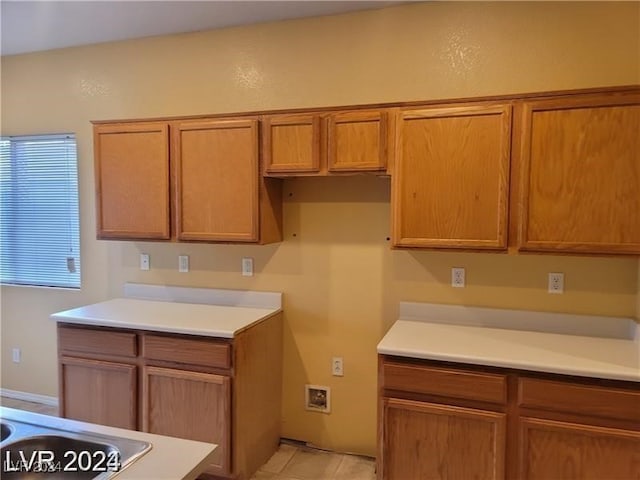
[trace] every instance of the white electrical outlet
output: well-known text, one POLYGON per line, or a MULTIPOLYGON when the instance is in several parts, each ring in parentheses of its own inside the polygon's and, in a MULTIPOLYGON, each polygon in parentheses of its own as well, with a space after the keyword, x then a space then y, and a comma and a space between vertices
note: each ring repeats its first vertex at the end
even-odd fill
POLYGON ((15 363, 20 363, 21 361, 21 352, 20 348, 13 348, 12 351, 12 361, 15 363))
POLYGON ((344 376, 343 363, 343 358, 341 357, 333 357, 332 360, 332 375, 335 376, 344 376))
POLYGON ((451 269, 451 287, 464 288, 465 286, 465 269, 463 268, 455 267, 451 269))
POLYGON ((242 276, 253 276, 254 272, 253 271, 253 258, 248 257, 244 257, 243 259, 242 257, 242 276))
POLYGON ((178 271, 182 273, 190 272, 189 271, 189 256, 187 255, 179 255, 179 262, 178 271))
POLYGON ((558 294, 562 294, 564 291, 564 273, 548 273, 548 293, 558 294))
POLYGON ((150 268, 150 259, 149 254, 143 254, 145 253, 141 254, 140 255, 140 270, 144 271, 148 271, 150 268))

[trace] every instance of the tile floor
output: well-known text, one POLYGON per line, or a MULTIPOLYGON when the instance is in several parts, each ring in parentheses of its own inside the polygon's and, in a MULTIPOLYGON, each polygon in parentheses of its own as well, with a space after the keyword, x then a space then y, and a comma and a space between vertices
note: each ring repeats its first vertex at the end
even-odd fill
MULTIPOLYGON (((371 458, 354 455, 334 453, 290 443, 285 441, 267 463, 261 467, 251 480, 375 480, 375 461, 371 458)), ((4 406, 50 415, 58 415, 57 407, 5 397, 0 397, 0 403, 4 406)))
POLYGON ((372 458, 353 455, 333 453, 301 446, 282 443, 278 450, 266 464, 261 467, 251 480, 370 480, 375 480, 375 462, 372 458))

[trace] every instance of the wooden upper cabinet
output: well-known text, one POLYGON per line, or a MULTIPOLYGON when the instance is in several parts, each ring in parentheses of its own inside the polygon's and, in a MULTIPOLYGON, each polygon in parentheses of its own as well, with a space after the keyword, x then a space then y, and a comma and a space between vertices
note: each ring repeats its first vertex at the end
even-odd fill
POLYGON ((392 188, 392 226, 393 246, 400 247, 462 248, 473 249, 507 249, 508 186, 510 166, 511 128, 511 104, 490 105, 468 104, 459 106, 416 109, 400 111, 396 123, 396 131, 392 188))
POLYGON ((284 114, 267 116, 263 120, 263 136, 262 151, 265 174, 307 172, 320 172, 321 119, 318 114, 284 114))
POLYGON ((102 239, 169 239, 171 235, 170 226, 170 196, 169 133, 168 124, 164 122, 98 125, 94 125, 94 144, 97 220, 97 238, 102 239))
POLYGON ((264 167, 263 172, 265 176, 327 175, 333 173, 354 173, 370 171, 377 172, 386 171, 390 130, 388 110, 356 110, 327 113, 291 114, 270 115, 264 117, 262 151, 264 167))
POLYGON ((519 246, 520 250, 596 253, 617 253, 640 254, 640 92, 592 95, 578 95, 553 99, 527 101, 523 103, 521 149, 520 158, 521 164, 519 246))
POLYGON ((173 139, 173 156, 175 168, 176 232, 178 240, 253 242, 259 241, 258 124, 254 119, 220 120, 183 122, 175 125, 173 139))
POLYGON ((358 111, 335 113, 328 116, 327 121, 327 155, 328 171, 332 172, 349 171, 384 171, 387 166, 387 155, 389 130, 388 123, 388 111, 358 111))

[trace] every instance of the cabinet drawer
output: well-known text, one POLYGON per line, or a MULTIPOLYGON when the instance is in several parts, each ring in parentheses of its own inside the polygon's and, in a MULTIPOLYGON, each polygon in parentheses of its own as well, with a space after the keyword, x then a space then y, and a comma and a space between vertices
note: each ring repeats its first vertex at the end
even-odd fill
POLYGON ((520 407, 541 409, 546 410, 579 414, 640 422, 640 390, 628 390, 609 387, 574 384, 531 378, 519 378, 518 403, 520 407))
POLYGON ((157 360, 210 367, 229 368, 231 365, 231 345, 220 341, 204 339, 192 339, 186 338, 155 335, 144 335, 143 340, 143 355, 145 359, 157 360))
POLYGON ((60 351, 120 356, 127 357, 137 357, 137 345, 135 333, 113 331, 107 330, 79 328, 75 327, 59 326, 58 331, 59 347, 60 351))
POLYGON ((506 377, 502 375, 458 370, 419 365, 385 362, 383 366, 383 384, 385 389, 389 389, 410 392, 428 394, 503 404, 506 402, 506 377))

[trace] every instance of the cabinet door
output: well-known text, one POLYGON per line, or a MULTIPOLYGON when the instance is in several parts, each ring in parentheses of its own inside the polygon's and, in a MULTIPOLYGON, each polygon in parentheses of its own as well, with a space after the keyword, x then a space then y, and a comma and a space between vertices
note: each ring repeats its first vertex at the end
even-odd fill
POLYGON ((174 155, 176 171, 177 229, 177 239, 184 240, 258 242, 259 207, 258 202, 258 133, 256 120, 215 120, 217 121, 189 122, 177 124, 174 133, 174 155))
POLYGON ((274 115, 265 117, 263 123, 263 150, 264 174, 307 172, 319 172, 320 166, 320 116, 315 114, 303 114, 293 115, 274 115))
POLYGON ((525 418, 520 420, 521 444, 521 452, 519 460, 520 476, 521 480, 546 480, 551 479, 574 480, 599 480, 603 479, 614 480, 627 480, 640 478, 640 432, 536 419, 525 418))
POLYGON ((425 247, 491 249, 507 249, 507 207, 510 158, 511 105, 482 106, 477 105, 402 111, 398 115, 396 133, 392 199, 393 245, 401 247, 425 247))
POLYGON ((214 461, 209 470, 212 474, 230 474, 230 432, 231 412, 230 408, 231 394, 229 377, 211 374, 148 366, 144 366, 143 404, 143 430, 147 432, 217 444, 214 461))
POLYGON ((94 147, 97 218, 97 237, 105 239, 110 238, 133 239, 170 239, 170 188, 168 123, 137 123, 135 124, 99 125, 94 126, 94 147))
POLYGON ((356 111, 331 114, 327 119, 328 165, 328 171, 376 171, 385 170, 387 165, 388 113, 384 111, 356 111))
POLYGON ((383 429, 380 455, 383 456, 382 467, 382 480, 428 479, 433 480, 476 479, 504 479, 505 451, 505 414, 458 407, 448 406, 405 400, 384 398, 383 403, 383 429))
POLYGON ((62 417, 98 424, 135 430, 137 426, 137 366, 107 361, 93 360, 62 356, 61 361, 61 391, 63 395, 61 407, 62 417))
POLYGON ((612 95, 582 96, 550 100, 529 101, 524 104, 521 149, 522 172, 521 189, 520 248, 524 250, 603 253, 640 253, 640 93, 612 95))

